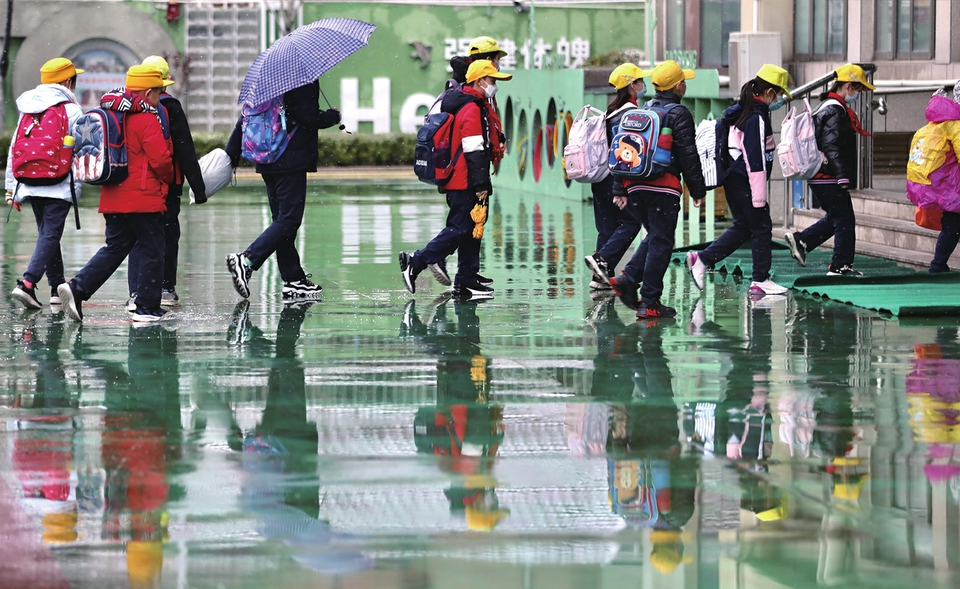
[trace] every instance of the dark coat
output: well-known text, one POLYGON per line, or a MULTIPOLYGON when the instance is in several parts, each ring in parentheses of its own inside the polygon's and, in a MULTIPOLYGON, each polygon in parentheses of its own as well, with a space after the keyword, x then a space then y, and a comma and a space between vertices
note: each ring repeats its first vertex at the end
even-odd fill
POLYGON ((856 188, 857 180, 857 168, 858 154, 856 142, 856 134, 846 110, 845 106, 833 104, 818 109, 814 115, 817 145, 826 159, 817 177, 828 176, 837 179, 839 184, 848 183, 851 189, 856 188))
POLYGON ((176 98, 163 92, 160 100, 167 111, 170 124, 170 132, 173 148, 173 154, 175 170, 174 179, 169 188, 169 196, 181 196, 184 177, 188 181, 194 193, 196 202, 201 204, 207 201, 206 190, 199 164, 189 124, 181 104, 176 98))

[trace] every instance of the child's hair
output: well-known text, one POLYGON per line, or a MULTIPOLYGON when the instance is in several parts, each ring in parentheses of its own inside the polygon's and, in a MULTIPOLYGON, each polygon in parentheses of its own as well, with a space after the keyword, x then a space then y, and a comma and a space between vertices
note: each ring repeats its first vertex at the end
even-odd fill
POLYGON ((755 111, 755 102, 754 97, 759 96, 771 88, 776 90, 780 88, 761 78, 753 78, 745 83, 742 87, 738 101, 741 107, 741 114, 735 124, 738 127, 748 120, 755 111))
POLYGON ((628 84, 627 86, 618 90, 616 95, 609 105, 606 114, 609 115, 631 101, 631 97, 628 84))

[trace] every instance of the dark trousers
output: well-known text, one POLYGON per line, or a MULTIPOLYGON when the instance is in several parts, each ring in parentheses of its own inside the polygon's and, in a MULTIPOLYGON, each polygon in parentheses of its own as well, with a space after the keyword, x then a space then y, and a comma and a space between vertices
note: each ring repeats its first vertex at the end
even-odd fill
POLYGON ((64 269, 60 243, 64 229, 66 217, 70 210, 71 203, 63 200, 51 198, 31 197, 30 201, 38 228, 38 236, 35 248, 23 277, 31 283, 37 284, 45 273, 52 290, 64 281, 64 269))
MULTIPOLYGON (((166 201, 167 211, 163 213, 164 233, 164 262, 162 288, 171 290, 175 288, 177 281, 179 242, 181 234, 179 215, 181 208, 180 196, 167 195, 166 201)), ((128 258, 128 285, 130 293, 137 293, 137 278, 139 274, 140 252, 139 246, 135 246, 128 258)))
POLYGON ((150 310, 159 308, 160 304, 164 248, 163 237, 163 221, 161 213, 130 213, 128 214, 104 214, 106 228, 105 237, 106 245, 101 248, 77 274, 71 282, 71 288, 80 300, 87 300, 110 278, 135 246, 140 245, 140 255, 137 298, 137 305, 150 310))
POLYGON ((638 202, 640 215, 643 227, 647 230, 647 234, 626 266, 624 270, 629 280, 641 284, 640 295, 642 300, 650 306, 660 300, 663 289, 663 279, 669 264, 674 244, 674 234, 678 220, 680 208, 679 198, 675 195, 652 191, 640 190, 631 194, 629 198, 638 202))
POLYGON ((263 174, 262 178, 265 184, 273 222, 260 235, 243 253, 250 259, 253 270, 258 270, 271 255, 275 253, 281 277, 284 282, 294 282, 304 279, 305 275, 295 243, 298 230, 303 220, 306 199, 307 175, 305 171, 280 174, 263 174))
POLYGON ((950 270, 948 266, 948 261, 960 241, 960 214, 944 210, 941 222, 942 228, 936 244, 934 256, 929 269, 930 273, 948 272, 950 270))
POLYGON ((622 210, 613 203, 612 187, 613 183, 613 177, 609 176, 602 181, 591 185, 594 206, 595 222, 598 233, 596 254, 604 259, 612 270, 617 266, 627 250, 641 231, 640 205, 635 198, 628 198, 628 205, 622 210))
POLYGON ((751 244, 753 263, 752 280, 756 282, 768 280, 771 266, 771 246, 772 224, 768 202, 763 208, 754 208, 752 201, 752 192, 747 177, 735 172, 728 175, 724 185, 728 206, 733 216, 732 226, 725 231, 698 255, 707 266, 712 266, 727 257, 749 240, 751 244))
POLYGON ((807 251, 813 250, 832 236, 834 240, 834 249, 831 265, 837 267, 853 264, 854 259, 856 238, 855 233, 855 216, 849 190, 833 185, 810 185, 814 196, 827 215, 798 234, 807 251))
POLYGON ((421 272, 430 264, 438 263, 456 251, 458 255, 457 273, 454 281, 456 285, 471 285, 475 283, 480 264, 480 240, 473 237, 474 222, 469 214, 478 202, 476 193, 472 191, 451 190, 446 192, 446 199, 449 209, 446 225, 423 249, 417 251, 413 257, 413 268, 415 272, 421 272))

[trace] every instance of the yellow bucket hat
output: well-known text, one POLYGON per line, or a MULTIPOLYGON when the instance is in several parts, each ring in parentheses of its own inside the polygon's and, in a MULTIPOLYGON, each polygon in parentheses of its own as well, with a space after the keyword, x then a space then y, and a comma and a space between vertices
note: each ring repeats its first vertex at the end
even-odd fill
POLYGON ((126 75, 125 86, 129 89, 140 90, 166 87, 175 83, 170 80, 164 80, 161 71, 155 67, 141 64, 130 67, 126 75))
POLYGON ((644 70, 632 63, 627 63, 617 66, 611 73, 607 81, 617 90, 623 89, 638 79, 650 77, 652 73, 644 70))
POLYGON ((40 70, 42 84, 51 84, 63 82, 70 79, 74 76, 86 71, 82 69, 77 69, 71 61, 62 57, 58 57, 45 62, 40 70))
POLYGON ((858 83, 870 90, 874 90, 876 87, 868 82, 864 71, 861 67, 851 63, 848 63, 836 69, 837 80, 841 82, 849 82, 858 83))
POLYGON ((763 64, 755 76, 783 90, 788 99, 793 99, 787 87, 789 79, 789 74, 784 68, 771 64, 763 64))
POLYGON ((151 66, 159 70, 163 78, 165 79, 170 77, 170 69, 167 61, 162 56, 152 55, 146 58, 142 61, 141 65, 151 66))

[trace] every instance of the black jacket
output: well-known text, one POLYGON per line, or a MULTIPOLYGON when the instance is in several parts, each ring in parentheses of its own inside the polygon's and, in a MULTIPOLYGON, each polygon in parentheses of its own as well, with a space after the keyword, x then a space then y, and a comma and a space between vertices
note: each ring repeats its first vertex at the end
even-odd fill
POLYGON ((169 187, 169 196, 182 196, 184 177, 193 190, 196 203, 201 204, 207 201, 205 185, 200 168, 192 135, 185 113, 180 102, 174 97, 165 93, 161 95, 160 102, 167 110, 170 126, 170 133, 173 146, 173 154, 175 170, 174 178, 169 187))
MULTIPOLYGON (((256 171, 261 174, 274 174, 306 171, 313 172, 317 170, 318 158, 318 130, 331 127, 338 124, 341 119, 340 114, 336 109, 320 110, 319 105, 319 80, 284 93, 283 100, 289 127, 292 123, 294 130, 286 149, 279 159, 271 164, 256 164, 256 171)), ((226 152, 234 163, 238 163, 241 155, 242 115, 238 120, 226 146, 226 152)))
POLYGON ((826 159, 818 175, 824 175, 842 180, 847 180, 851 189, 856 188, 858 155, 856 141, 856 135, 844 105, 831 104, 820 108, 814 113, 814 120, 817 144, 826 159))

